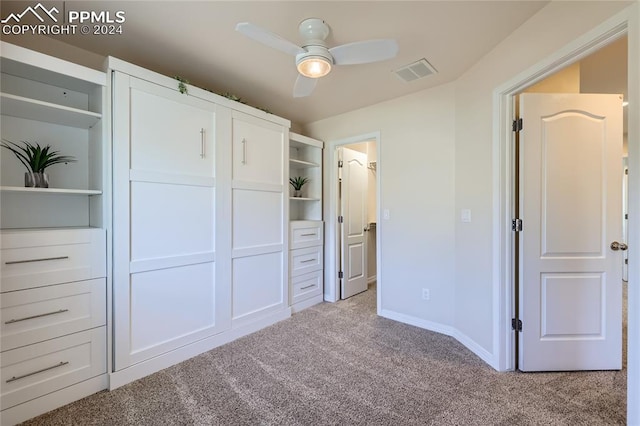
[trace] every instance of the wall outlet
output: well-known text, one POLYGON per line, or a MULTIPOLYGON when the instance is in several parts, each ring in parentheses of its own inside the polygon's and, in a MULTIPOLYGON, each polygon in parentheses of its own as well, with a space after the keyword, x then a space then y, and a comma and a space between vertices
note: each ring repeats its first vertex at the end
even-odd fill
POLYGON ((422 291, 422 299, 425 300, 430 300, 430 290, 426 288, 423 288, 422 291))

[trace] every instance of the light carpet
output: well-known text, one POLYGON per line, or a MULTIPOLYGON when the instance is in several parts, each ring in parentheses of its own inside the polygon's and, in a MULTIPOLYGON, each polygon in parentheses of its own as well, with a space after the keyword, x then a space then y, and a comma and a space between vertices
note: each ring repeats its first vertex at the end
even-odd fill
POLYGON ((554 373, 498 373, 453 338, 375 316, 376 293, 373 288, 344 302, 319 304, 275 325, 110 392, 101 392, 26 422, 30 425, 539 425, 605 425, 624 424, 626 415, 626 366, 622 371, 554 373))

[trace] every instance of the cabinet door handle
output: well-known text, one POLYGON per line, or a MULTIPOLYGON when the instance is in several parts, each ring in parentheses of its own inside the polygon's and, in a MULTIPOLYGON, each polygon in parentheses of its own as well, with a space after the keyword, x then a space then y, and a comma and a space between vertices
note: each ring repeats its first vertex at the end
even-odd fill
POLYGON ((242 158, 242 163, 243 165, 247 164, 246 158, 247 150, 247 142, 245 138, 243 138, 242 141, 242 151, 243 149, 242 158))
POLYGON ((301 261, 300 263, 305 263, 314 262, 318 260, 314 258, 315 259, 309 259, 301 261))
POLYGON ((302 234, 300 235, 304 237, 309 236, 315 236, 318 234, 314 233, 304 233, 306 234, 302 234))
POLYGON ((28 377, 47 371, 64 366, 65 365, 66 365, 70 363, 66 361, 65 362, 61 362, 55 365, 48 367, 29 373, 19 376, 14 376, 6 381, 6 383, 9 383, 28 377))
POLYGON ((206 133, 204 128, 201 128, 200 135, 201 133, 201 152, 200 156, 203 160, 205 158, 206 154, 205 148, 206 146, 206 133))
POLYGON ((301 287, 300 290, 304 290, 310 288, 315 287, 315 284, 311 284, 313 285, 304 286, 306 287, 301 287))
POLYGON ((10 324, 14 323, 28 320, 47 316, 59 314, 70 311, 68 310, 70 309, 62 309, 60 310, 46 313, 30 316, 17 319, 12 319, 8 321, 5 322, 5 324, 10 324))
POLYGON ((31 259, 15 261, 9 261, 5 262, 5 265, 18 264, 27 263, 38 262, 54 260, 60 260, 69 259, 69 256, 61 256, 59 257, 39 258, 35 259, 31 259))

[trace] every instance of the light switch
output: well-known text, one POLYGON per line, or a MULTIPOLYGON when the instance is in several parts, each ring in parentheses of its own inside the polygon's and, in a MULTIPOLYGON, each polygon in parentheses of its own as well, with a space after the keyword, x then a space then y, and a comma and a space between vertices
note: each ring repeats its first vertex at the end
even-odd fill
POLYGON ((389 209, 384 209, 383 212, 383 219, 388 220, 390 219, 390 213, 389 209))
POLYGON ((469 209, 463 209, 462 208, 460 218, 461 216, 461 222, 467 223, 471 222, 471 210, 469 209))

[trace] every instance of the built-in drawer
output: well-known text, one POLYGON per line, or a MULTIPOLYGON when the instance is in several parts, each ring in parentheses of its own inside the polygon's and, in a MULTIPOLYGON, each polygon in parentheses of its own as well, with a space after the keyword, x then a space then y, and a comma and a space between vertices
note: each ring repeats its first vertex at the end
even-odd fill
POLYGON ((99 375, 106 373, 106 335, 105 326, 94 329, 77 333, 8 351, 2 353, 0 368, 1 410, 5 409, 99 375))
POLYGON ((291 296, 292 300, 290 304, 294 304, 323 293, 323 270, 319 270, 309 273, 291 278, 291 296))
POLYGON ((2 297, 0 301, 0 328, 1 332, 0 343, 1 350, 4 351, 96 327, 106 325, 106 297, 105 278, 42 287, 6 293, 2 297))
POLYGON ((292 221, 290 224, 290 249, 296 249, 309 247, 323 245, 323 221, 292 221))
POLYGON ((290 275, 292 277, 323 269, 323 250, 322 246, 313 247, 293 250, 290 250, 290 275))
POLYGON ((0 291, 5 292, 75 281, 106 277, 106 252, 105 231, 101 229, 84 228, 77 229, 34 230, 4 231, 0 234, 0 276, 1 280, 0 291))

